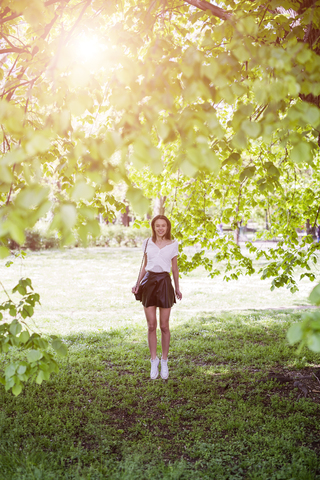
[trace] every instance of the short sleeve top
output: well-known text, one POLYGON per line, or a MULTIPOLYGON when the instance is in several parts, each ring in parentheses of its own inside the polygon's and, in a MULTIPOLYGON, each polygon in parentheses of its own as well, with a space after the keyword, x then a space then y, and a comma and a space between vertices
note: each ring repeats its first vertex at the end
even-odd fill
MULTIPOLYGON (((171 243, 160 249, 150 238, 148 242, 146 253, 147 255, 147 260, 146 271, 158 272, 171 272, 171 259, 178 255, 178 242, 174 241, 171 243)), ((144 251, 146 245, 147 239, 143 242, 142 250, 144 251)))

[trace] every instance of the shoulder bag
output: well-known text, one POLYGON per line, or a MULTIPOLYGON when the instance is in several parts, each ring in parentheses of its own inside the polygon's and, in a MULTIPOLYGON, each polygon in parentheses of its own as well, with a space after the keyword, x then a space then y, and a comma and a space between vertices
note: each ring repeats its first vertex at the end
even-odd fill
MULTIPOLYGON (((144 260, 146 253, 148 243, 149 239, 148 237, 146 244, 143 255, 142 259, 138 276, 137 280, 136 285, 137 286, 140 275, 142 268, 144 260)), ((142 297, 142 289, 140 284, 139 287, 138 292, 134 294, 136 299, 136 300, 141 301, 142 297)))

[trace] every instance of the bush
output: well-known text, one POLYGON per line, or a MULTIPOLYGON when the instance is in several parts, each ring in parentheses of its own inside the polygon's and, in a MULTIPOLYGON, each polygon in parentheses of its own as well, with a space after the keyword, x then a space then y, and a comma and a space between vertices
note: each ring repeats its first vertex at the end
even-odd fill
POLYGON ((120 224, 114 225, 110 225, 103 224, 101 227, 101 235, 91 242, 91 245, 100 246, 120 246, 122 245, 130 247, 137 247, 142 244, 144 239, 150 236, 150 230, 144 227, 139 229, 131 227, 126 227, 120 224))
POLYGON ((58 238, 57 234, 52 233, 50 234, 46 233, 48 234, 42 239, 43 248, 48 249, 50 249, 59 248, 60 246, 59 238, 58 238))
MULTIPOLYGON (((138 247, 142 244, 144 239, 150 237, 150 229, 145 227, 140 228, 126 227, 119 224, 114 225, 106 224, 101 224, 101 234, 96 238, 88 238, 88 246, 110 247, 117 246, 138 247)), ((23 246, 23 248, 35 251, 43 249, 52 249, 61 247, 57 232, 48 232, 48 222, 40 221, 31 229, 26 232, 26 240, 23 246)), ((82 246, 81 241, 76 232, 74 234, 75 239, 71 247, 78 247, 82 246)), ((12 240, 8 243, 10 250, 18 249, 21 247, 12 240)))
POLYGON ((101 224, 100 227, 101 232, 100 236, 95 239, 92 240, 92 244, 96 246, 106 246, 110 247, 113 239, 114 237, 114 231, 113 226, 112 226, 105 224, 101 224))
POLYGON ((129 227, 127 227, 128 232, 125 232, 126 236, 125 243, 126 246, 131 246, 136 247, 138 246, 139 238, 137 235, 137 230, 129 227))
POLYGON ((113 227, 114 231, 114 238, 118 245, 119 246, 121 245, 122 241, 124 241, 126 234, 124 230, 130 227, 125 227, 121 225, 116 225, 113 227))
POLYGON ((8 242, 8 246, 10 250, 18 250, 20 247, 18 243, 11 239, 9 239, 8 242))
POLYGON ((41 249, 42 247, 42 241, 40 233, 34 230, 29 230, 31 231, 26 231, 26 239, 23 248, 32 250, 33 251, 37 251, 41 249))

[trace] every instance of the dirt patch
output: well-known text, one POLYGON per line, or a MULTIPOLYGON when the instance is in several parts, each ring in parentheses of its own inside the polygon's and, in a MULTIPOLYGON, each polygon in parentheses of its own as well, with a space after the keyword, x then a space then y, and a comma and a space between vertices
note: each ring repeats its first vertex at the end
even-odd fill
MULTIPOLYGON (((289 370, 279 367, 275 367, 258 379, 254 379, 249 383, 244 382, 240 376, 239 380, 235 377, 218 381, 218 390, 221 396, 230 388, 234 390, 244 384, 246 392, 244 396, 245 398, 255 393, 257 385, 266 384, 270 387, 265 393, 267 403, 273 395, 293 398, 297 401, 301 398, 306 398, 320 405, 320 368, 306 368, 299 370, 289 370)), ((252 375, 256 374, 259 370, 253 368, 252 375)))

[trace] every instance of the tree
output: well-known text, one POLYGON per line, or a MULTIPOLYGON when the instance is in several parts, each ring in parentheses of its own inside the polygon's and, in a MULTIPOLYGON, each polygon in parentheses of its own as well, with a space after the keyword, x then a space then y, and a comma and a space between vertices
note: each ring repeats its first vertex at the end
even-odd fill
POLYGON ((311 280, 310 261, 316 261, 316 248, 309 234, 299 243, 295 229, 308 219, 313 226, 318 222, 319 202, 320 85, 319 81, 320 59, 320 5, 317 1, 225 2, 223 9, 202 0, 176 1, 134 1, 72 0, 3 0, 0 11, 1 93, 0 112, 2 152, 0 163, 0 253, 3 258, 9 253, 10 240, 23 244, 26 230, 49 212, 52 216, 51 228, 59 231, 63 243, 69 243, 76 230, 85 244, 87 236, 99 234, 98 213, 112 219, 112 204, 124 213, 126 207, 113 197, 113 186, 120 181, 127 185, 126 196, 136 213, 142 215, 149 210, 149 199, 156 194, 172 200, 171 216, 179 227, 175 233, 183 246, 201 241, 202 251, 190 261, 182 254, 180 267, 185 271, 203 263, 212 276, 216 273, 205 255, 205 248, 213 247, 218 250, 217 258, 226 261, 225 278, 237 278, 242 270, 250 274, 253 270, 251 259, 243 254, 236 243, 216 238, 217 225, 221 220, 237 227, 257 205, 269 213, 271 226, 267 236, 283 236, 277 247, 266 252, 248 246, 257 257, 266 256, 268 263, 261 276, 274 278, 272 287, 287 285, 293 292, 297 287, 293 275, 293 266, 300 265, 311 280), (214 219, 206 213, 209 205, 214 205, 219 213, 214 219))

